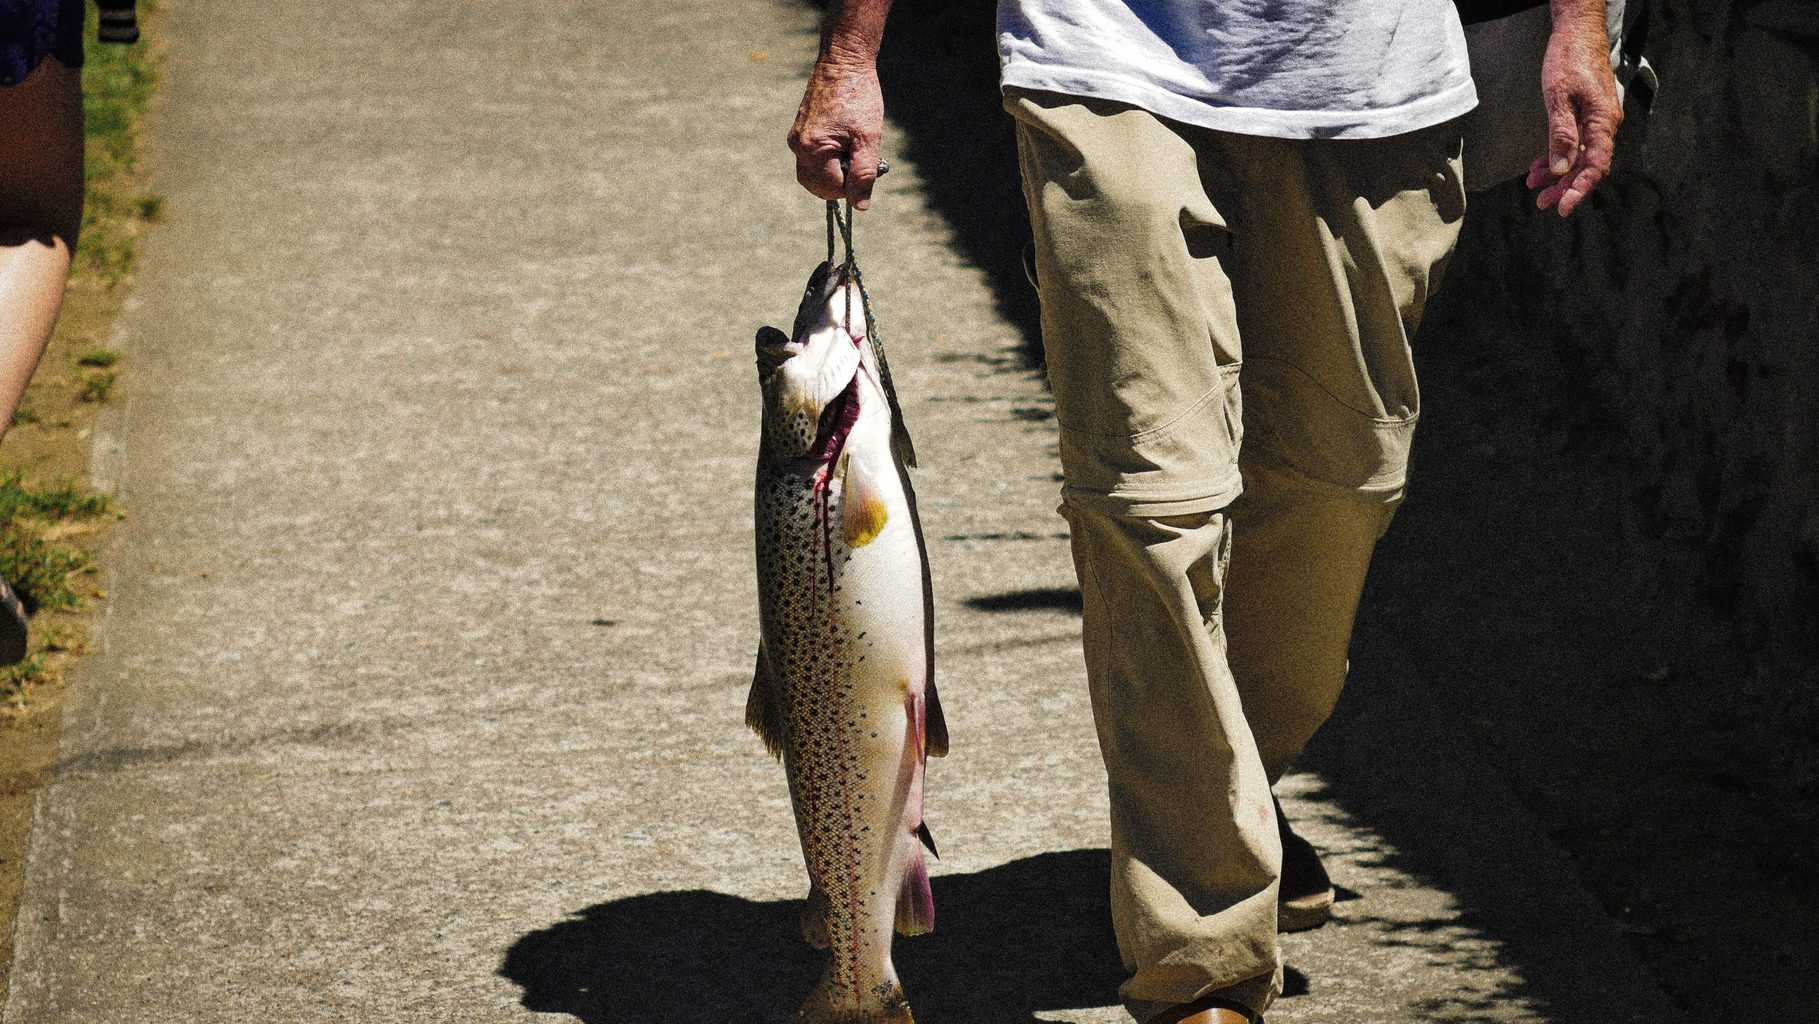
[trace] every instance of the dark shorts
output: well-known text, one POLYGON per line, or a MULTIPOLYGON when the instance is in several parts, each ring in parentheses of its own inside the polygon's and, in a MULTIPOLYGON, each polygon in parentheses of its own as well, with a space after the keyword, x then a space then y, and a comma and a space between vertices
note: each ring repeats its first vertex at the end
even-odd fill
POLYGON ((80 67, 83 62, 83 34, 84 0, 0 0, 0 87, 16 85, 34 71, 46 56, 53 57, 67 67, 80 67))

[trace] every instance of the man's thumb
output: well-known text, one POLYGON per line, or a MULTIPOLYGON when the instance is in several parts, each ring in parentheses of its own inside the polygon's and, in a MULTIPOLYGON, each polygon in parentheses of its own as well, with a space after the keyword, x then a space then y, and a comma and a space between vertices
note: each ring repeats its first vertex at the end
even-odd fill
POLYGON ((1571 168, 1578 155, 1580 140, 1574 106, 1569 92, 1563 89, 1555 91, 1548 105, 1549 133, 1549 171, 1557 177, 1565 175, 1571 168))

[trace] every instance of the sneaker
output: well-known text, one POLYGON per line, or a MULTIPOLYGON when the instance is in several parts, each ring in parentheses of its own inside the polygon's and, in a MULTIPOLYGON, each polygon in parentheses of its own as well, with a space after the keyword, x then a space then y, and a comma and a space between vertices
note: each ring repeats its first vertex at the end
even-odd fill
POLYGON ((0 667, 11 665, 24 659, 27 649, 27 618, 25 610, 21 602, 4 580, 0 580, 0 667))
POLYGON ((1314 848, 1289 827, 1278 801, 1275 809, 1283 855, 1278 911, 1278 931, 1297 932, 1319 928, 1330 920, 1336 895, 1335 889, 1314 848))

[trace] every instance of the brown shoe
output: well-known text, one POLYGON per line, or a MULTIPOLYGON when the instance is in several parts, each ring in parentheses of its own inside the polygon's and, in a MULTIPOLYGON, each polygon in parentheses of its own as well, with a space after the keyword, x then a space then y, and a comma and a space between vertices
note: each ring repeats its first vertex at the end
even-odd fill
POLYGON ((1188 1004, 1172 1008, 1152 1017, 1146 1024, 1261 1024, 1261 1018, 1235 1002, 1214 996, 1209 996, 1188 1004))
POLYGON ((1278 911, 1278 931, 1296 932, 1319 928, 1330 920, 1336 895, 1335 889, 1314 848, 1290 828, 1277 801, 1276 814, 1283 855, 1278 911))

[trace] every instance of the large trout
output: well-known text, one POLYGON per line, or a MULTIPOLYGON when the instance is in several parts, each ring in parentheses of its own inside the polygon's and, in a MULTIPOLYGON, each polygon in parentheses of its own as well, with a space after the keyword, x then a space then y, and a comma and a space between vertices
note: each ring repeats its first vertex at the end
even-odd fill
POLYGON ((922 846, 934 847, 921 818, 925 758, 946 753, 947 737, 932 678, 932 600, 926 554, 906 466, 914 461, 878 340, 871 336, 856 272, 824 263, 812 274, 790 338, 770 326, 757 332, 756 355, 763 400, 762 433, 756 478, 757 571, 762 634, 746 720, 783 761, 811 887, 801 916, 804 938, 831 954, 824 974, 795 1017, 800 1024, 904 1024, 913 1020, 890 956, 893 931, 918 935, 933 927, 933 902, 922 846))

